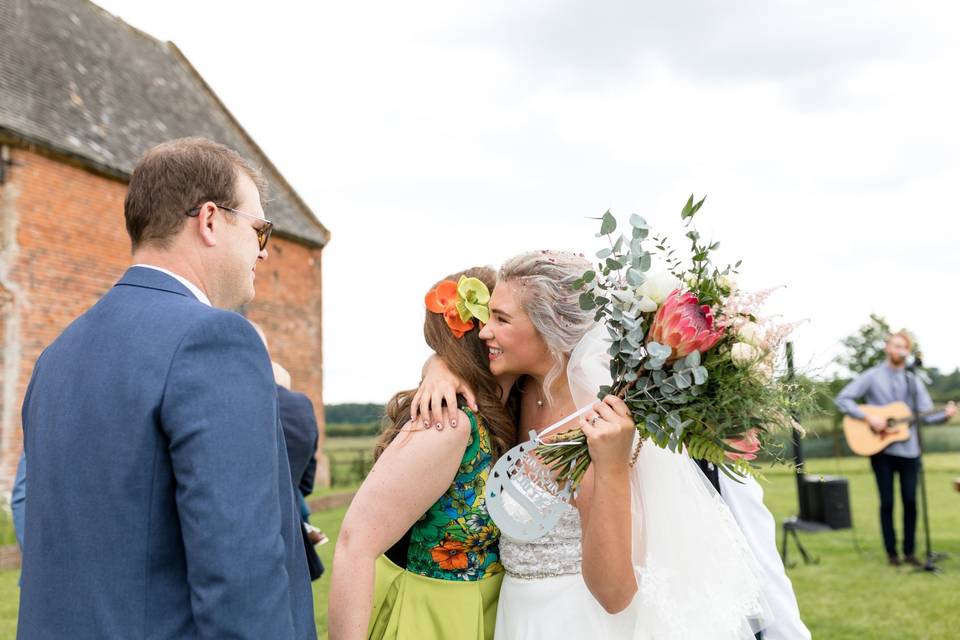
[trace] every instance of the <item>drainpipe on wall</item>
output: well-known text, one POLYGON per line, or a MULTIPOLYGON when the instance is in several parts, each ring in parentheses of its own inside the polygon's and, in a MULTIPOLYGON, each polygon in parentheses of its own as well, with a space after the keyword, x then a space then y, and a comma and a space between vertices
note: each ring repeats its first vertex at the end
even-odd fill
POLYGON ((19 385, 22 359, 21 324, 24 301, 22 289, 10 276, 18 257, 17 233, 18 221, 16 202, 19 192, 19 186, 11 181, 10 168, 23 164, 12 160, 10 146, 0 144, 0 326, 2 330, 0 337, 0 496, 8 496, 20 450, 16 443, 16 431, 19 427, 19 385))

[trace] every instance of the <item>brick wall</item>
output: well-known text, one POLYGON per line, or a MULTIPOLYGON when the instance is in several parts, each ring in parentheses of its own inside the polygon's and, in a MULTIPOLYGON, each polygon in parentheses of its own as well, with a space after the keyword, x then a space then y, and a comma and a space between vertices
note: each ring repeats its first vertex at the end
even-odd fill
MULTIPOLYGON (((313 402, 320 428, 317 479, 318 486, 329 485, 329 465, 323 453, 325 437, 322 384, 323 377, 322 358, 322 315, 321 252, 273 235, 268 246, 269 257, 266 262, 257 268, 257 296, 247 309, 247 316, 260 325, 267 337, 272 358, 290 372, 292 389, 307 394, 313 402)), ((269 219, 269 205, 264 209, 269 219)))
MULTIPOLYGON (((130 248, 123 221, 124 184, 62 161, 26 150, 11 149, 11 157, 17 164, 7 174, 7 183, 0 187, 0 386, 0 490, 8 492, 22 447, 20 412, 23 395, 37 357, 73 319, 90 307, 114 284, 130 263, 130 248)), ((257 298, 249 307, 249 316, 263 325, 271 341, 274 358, 291 371, 294 389, 306 392, 315 403, 322 429, 321 252, 290 240, 272 237, 269 258, 257 274, 257 298)))

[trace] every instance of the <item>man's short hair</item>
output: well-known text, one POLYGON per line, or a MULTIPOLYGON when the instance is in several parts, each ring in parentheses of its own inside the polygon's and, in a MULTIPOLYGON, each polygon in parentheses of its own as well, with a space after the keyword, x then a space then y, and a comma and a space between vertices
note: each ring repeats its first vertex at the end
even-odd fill
POLYGON ((238 207, 237 178, 240 170, 249 176, 264 199, 265 183, 259 172, 234 150, 202 137, 188 137, 163 143, 149 150, 140 160, 132 173, 124 205, 125 224, 134 250, 144 244, 152 244, 161 248, 168 248, 172 239, 185 223, 186 212, 208 201, 227 207, 238 207))
POLYGON ((887 339, 887 344, 895 338, 902 338, 906 342, 908 350, 913 351, 914 343, 912 338, 908 331, 904 329, 902 329, 889 335, 887 339))

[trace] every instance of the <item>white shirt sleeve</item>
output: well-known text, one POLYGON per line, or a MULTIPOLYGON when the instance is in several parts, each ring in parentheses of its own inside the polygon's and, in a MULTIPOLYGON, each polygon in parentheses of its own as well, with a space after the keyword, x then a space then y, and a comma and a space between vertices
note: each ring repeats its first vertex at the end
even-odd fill
POLYGON ((770 626, 763 630, 763 640, 808 640, 812 635, 801 620, 797 601, 790 581, 786 574, 777 546, 777 531, 775 519, 763 502, 763 490, 754 478, 746 478, 742 484, 727 478, 722 472, 719 476, 721 495, 733 514, 754 554, 762 572, 763 592, 774 618, 770 626))

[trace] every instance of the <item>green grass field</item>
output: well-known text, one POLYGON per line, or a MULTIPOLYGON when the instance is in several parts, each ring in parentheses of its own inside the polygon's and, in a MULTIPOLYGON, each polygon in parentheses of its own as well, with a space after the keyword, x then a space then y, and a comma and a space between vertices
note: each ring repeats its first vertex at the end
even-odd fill
MULTIPOLYGON (((787 570, 798 596, 802 616, 815 637, 833 640, 858 639, 935 639, 960 638, 960 620, 957 616, 960 590, 960 495, 953 487, 953 478, 960 478, 960 453, 938 453, 925 456, 927 484, 931 507, 931 528, 934 551, 950 553, 952 557, 942 563, 942 575, 916 573, 910 568, 895 568, 887 565, 878 520, 878 497, 868 459, 857 458, 809 460, 809 472, 827 475, 841 475, 849 479, 854 530, 802 535, 803 544, 821 561, 815 565, 799 564, 787 570)), ((779 521, 797 511, 797 501, 794 475, 782 468, 767 473, 765 502, 779 521)), ((918 527, 918 554, 923 554, 922 529, 918 527)), ((801 560, 794 546, 790 552, 792 560, 801 560)), ((901 518, 899 503, 894 518, 901 518)))
POLYGON ((7 512, 6 508, 0 508, 0 545, 16 544, 17 542, 16 535, 11 514, 7 512))
MULTIPOLYGON (((889 568, 882 548, 877 513, 877 496, 868 460, 859 458, 817 459, 809 461, 809 473, 844 476, 849 480, 855 530, 801 535, 809 551, 821 561, 815 565, 799 564, 787 570, 798 596, 802 615, 816 638, 832 640, 937 640, 960 637, 960 619, 957 614, 960 589, 960 494, 953 489, 953 478, 960 478, 960 453, 938 453, 925 456, 928 489, 931 502, 931 526, 935 550, 950 553, 953 557, 940 564, 944 570, 941 575, 917 574, 909 568, 889 568)), ((334 545, 345 508, 314 514, 312 521, 329 535, 331 542, 319 550, 329 572, 314 585, 316 617, 321 639, 326 637, 326 607, 334 545)), ((795 513, 797 504, 795 479, 790 470, 780 467, 767 472, 765 484, 766 502, 778 521, 795 513)), ((0 572, 0 638, 11 638, 15 636, 18 599, 17 571, 0 572)), ((795 548, 790 549, 791 559, 800 560, 795 548)))
MULTIPOLYGON (((329 579, 334 546, 341 521, 347 508, 342 508, 313 514, 311 522, 327 533, 331 541, 317 549, 328 571, 321 579, 313 583, 316 620, 320 638, 326 638, 327 599, 330 583, 329 579)), ((0 639, 15 638, 19 598, 19 590, 18 586, 19 570, 0 572, 0 639)))

